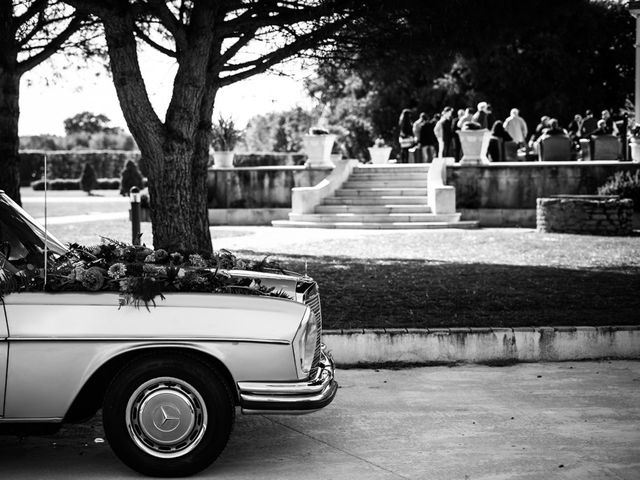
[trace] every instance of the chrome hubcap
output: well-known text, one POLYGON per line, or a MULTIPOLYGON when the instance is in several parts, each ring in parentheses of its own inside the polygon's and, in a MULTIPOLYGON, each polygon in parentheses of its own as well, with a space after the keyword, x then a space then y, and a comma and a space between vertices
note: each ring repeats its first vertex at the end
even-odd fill
POLYGON ((144 451, 154 456, 164 458, 173 458, 184 455, 194 449, 201 440, 205 432, 207 424, 207 413, 204 401, 198 392, 189 384, 182 380, 170 377, 163 377, 150 380, 139 387, 130 398, 127 405, 126 416, 127 427, 132 440, 144 451))

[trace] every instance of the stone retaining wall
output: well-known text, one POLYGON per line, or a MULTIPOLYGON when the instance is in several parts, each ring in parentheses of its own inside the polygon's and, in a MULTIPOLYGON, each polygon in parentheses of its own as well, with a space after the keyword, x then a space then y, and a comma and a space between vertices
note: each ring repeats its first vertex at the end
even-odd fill
POLYGON ((555 198, 538 198, 536 215, 537 219, 537 230, 543 232, 583 233, 606 235, 629 235, 632 231, 633 201, 629 199, 620 199, 616 197, 600 197, 596 196, 574 197, 564 197, 560 196, 555 198))
POLYGON ((494 163, 476 166, 465 166, 455 165, 447 167, 447 184, 456 187, 457 210, 470 209, 536 209, 536 198, 555 196, 559 194, 582 195, 593 195, 597 193, 597 189, 605 183, 608 178, 621 171, 633 174, 640 169, 640 164, 628 162, 604 161, 574 162, 534 162, 494 163))
MULTIPOLYGON (((626 171, 633 173, 640 169, 640 164, 628 162, 530 162, 498 163, 476 166, 461 166, 457 164, 447 166, 447 179, 445 183, 456 188, 457 210, 536 210, 536 198, 562 194, 582 195, 596 193, 598 187, 617 172, 626 171)), ((315 185, 329 174, 331 169, 311 169, 300 166, 249 167, 230 169, 210 169, 209 174, 209 208, 291 208, 291 187, 315 185)), ((247 157, 243 164, 250 163, 251 158, 247 157)), ((522 225, 516 221, 512 222, 506 224, 522 225)))
POLYGON ((230 208, 266 209, 283 208, 291 208, 291 189, 295 187, 307 187, 316 185, 328 176, 332 172, 332 167, 278 166, 261 166, 262 167, 211 168, 208 172, 208 205, 209 209, 230 208))

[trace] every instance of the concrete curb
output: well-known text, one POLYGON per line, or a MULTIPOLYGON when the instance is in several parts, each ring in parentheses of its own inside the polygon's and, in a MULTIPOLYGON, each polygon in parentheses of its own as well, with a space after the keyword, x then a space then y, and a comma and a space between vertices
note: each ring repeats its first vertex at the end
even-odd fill
POLYGON ((470 363, 564 361, 608 358, 625 359, 640 359, 640 326, 579 327, 527 327, 505 328, 453 328, 393 329, 389 328, 341 330, 323 330, 323 340, 339 366, 350 366, 391 362, 398 363, 415 363, 419 364, 464 362, 470 363))

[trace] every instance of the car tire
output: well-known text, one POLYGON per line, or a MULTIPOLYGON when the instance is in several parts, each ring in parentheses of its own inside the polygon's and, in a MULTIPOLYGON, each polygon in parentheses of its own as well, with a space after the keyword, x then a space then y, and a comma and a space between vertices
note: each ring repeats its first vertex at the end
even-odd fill
POLYGON ((160 477, 188 476, 197 473, 211 464, 224 449, 231 433, 235 415, 235 408, 229 387, 217 370, 198 360, 186 355, 175 355, 166 357, 150 356, 136 359, 128 364, 116 375, 106 392, 103 408, 103 421, 106 438, 115 454, 129 467, 145 475, 160 477))

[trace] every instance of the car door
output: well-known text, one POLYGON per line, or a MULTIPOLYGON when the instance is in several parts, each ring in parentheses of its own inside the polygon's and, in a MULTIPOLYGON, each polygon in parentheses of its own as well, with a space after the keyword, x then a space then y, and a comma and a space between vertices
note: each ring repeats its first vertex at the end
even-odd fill
POLYGON ((1 307, 0 316, 0 418, 4 417, 4 405, 6 382, 6 378, 8 355, 8 326, 4 307, 4 303, 0 298, 0 309, 1 307))

